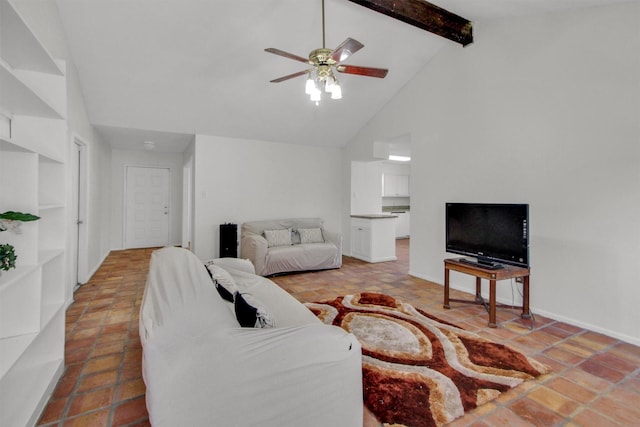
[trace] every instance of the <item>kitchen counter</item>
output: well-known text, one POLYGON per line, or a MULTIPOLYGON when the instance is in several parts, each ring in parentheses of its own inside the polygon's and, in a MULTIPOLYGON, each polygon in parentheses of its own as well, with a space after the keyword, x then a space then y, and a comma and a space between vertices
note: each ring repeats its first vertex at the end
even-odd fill
POLYGON ((351 215, 351 256, 372 263, 377 262, 392 261, 397 259, 395 251, 395 228, 397 219, 397 215, 381 214, 363 214, 359 215, 351 215))
POLYGON ((396 218, 397 218, 397 215, 387 214, 353 214, 352 213, 351 218, 373 219, 396 218))

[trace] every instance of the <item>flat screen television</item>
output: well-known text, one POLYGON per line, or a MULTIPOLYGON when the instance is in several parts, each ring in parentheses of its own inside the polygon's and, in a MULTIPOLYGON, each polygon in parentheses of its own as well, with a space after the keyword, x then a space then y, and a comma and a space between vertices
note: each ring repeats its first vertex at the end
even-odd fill
POLYGON ((504 264, 525 267, 529 268, 529 204, 453 203, 446 203, 446 251, 472 257, 476 260, 467 260, 488 268, 499 268, 504 264))

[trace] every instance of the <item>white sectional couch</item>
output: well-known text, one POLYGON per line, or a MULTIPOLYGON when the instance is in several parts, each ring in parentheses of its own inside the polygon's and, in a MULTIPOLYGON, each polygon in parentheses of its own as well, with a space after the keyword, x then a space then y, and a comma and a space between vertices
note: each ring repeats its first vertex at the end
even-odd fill
POLYGON ((241 225, 241 257, 250 260, 255 265, 256 274, 266 276, 286 272, 305 271, 338 268, 342 266, 342 236, 338 233, 324 229, 323 220, 319 218, 293 218, 285 219, 246 222, 241 225))
POLYGON ((280 427, 361 426, 363 420, 361 348, 355 337, 340 328, 323 324, 301 303, 268 279, 253 274, 237 259, 221 259, 212 261, 232 278, 241 294, 250 295, 261 302, 276 325, 272 328, 239 327, 233 304, 222 299, 203 262, 186 249, 168 247, 153 252, 140 312, 140 335, 143 347, 143 376, 147 389, 146 396, 151 425, 155 427, 169 426, 280 427))

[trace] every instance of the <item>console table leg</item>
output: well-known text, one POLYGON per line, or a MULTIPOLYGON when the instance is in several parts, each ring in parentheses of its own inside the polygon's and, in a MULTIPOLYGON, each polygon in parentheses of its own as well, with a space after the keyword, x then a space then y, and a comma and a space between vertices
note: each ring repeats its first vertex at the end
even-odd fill
POLYGON ((450 309, 449 292, 449 269, 445 267, 444 274, 444 303, 443 307, 446 309, 450 309))
POLYGON ((490 280, 490 300, 489 323, 489 327, 493 328, 497 327, 496 320, 496 280, 490 280))
POLYGON ((480 277, 476 277, 476 286, 475 301, 478 303, 484 303, 484 300, 481 295, 481 279, 480 277))
POLYGON ((529 304, 529 277, 528 275, 523 277, 523 309, 521 317, 525 319, 529 319, 531 318, 531 314, 529 304))

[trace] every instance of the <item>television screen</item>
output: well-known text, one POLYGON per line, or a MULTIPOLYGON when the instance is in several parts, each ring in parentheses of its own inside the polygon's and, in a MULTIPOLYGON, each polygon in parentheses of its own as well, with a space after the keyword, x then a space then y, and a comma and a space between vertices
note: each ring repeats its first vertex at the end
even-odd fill
POLYGON ((498 267, 502 264, 507 264, 525 267, 529 267, 529 231, 528 204, 496 204, 474 203, 446 203, 446 251, 473 257, 483 266, 498 267))

